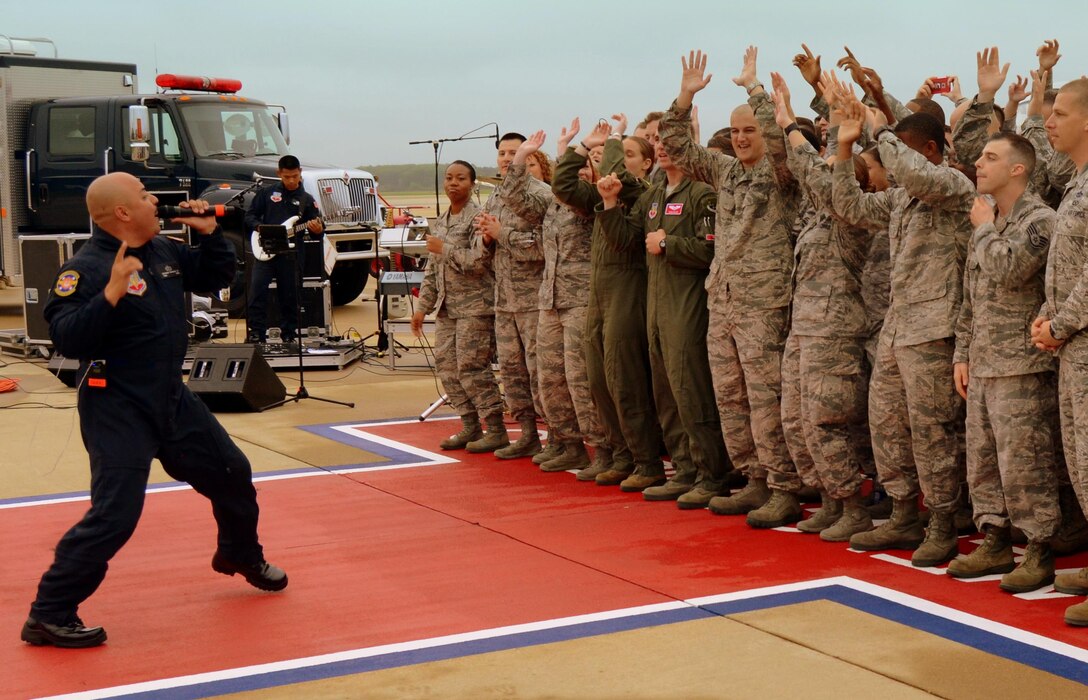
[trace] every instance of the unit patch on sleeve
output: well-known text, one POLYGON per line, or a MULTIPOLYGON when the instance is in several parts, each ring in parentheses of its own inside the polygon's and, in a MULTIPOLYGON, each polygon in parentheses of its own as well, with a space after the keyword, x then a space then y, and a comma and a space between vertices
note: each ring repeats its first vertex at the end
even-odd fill
POLYGON ((54 290, 55 295, 61 297, 65 297, 69 296, 75 292, 79 281, 79 273, 73 270, 69 270, 60 274, 57 280, 54 290))

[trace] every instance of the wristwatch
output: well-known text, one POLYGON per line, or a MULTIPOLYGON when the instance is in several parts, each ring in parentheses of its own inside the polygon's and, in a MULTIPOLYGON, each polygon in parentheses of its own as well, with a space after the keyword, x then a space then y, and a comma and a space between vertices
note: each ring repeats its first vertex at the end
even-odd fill
POLYGON ((757 87, 763 87, 763 84, 758 80, 756 80, 751 83, 745 86, 746 91, 750 94, 757 87))
POLYGON ((666 250, 666 237, 664 237, 659 241, 659 245, 662 250, 666 250))

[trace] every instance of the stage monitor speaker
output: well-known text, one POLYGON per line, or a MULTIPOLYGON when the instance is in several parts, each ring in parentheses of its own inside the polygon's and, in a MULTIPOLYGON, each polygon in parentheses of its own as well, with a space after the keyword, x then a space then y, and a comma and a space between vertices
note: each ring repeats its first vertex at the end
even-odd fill
POLYGON ((197 347, 188 378, 188 387, 214 412, 248 412, 261 411, 286 397, 286 388, 265 360, 257 347, 251 344, 210 344, 197 347))

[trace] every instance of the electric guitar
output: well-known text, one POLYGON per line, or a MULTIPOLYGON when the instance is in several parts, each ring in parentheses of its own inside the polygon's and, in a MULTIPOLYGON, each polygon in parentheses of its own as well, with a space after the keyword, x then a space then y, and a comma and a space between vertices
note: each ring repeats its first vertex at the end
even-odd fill
MULTIPOLYGON (((266 252, 261 245, 259 232, 255 229, 251 234, 251 247, 253 255, 255 259, 266 263, 275 257, 275 253, 266 252)), ((306 231, 310 222, 296 223, 300 217, 296 215, 285 220, 281 225, 287 229, 287 236, 289 239, 294 238, 296 234, 306 231)), ((320 216, 310 221, 316 220, 321 221, 320 216)))

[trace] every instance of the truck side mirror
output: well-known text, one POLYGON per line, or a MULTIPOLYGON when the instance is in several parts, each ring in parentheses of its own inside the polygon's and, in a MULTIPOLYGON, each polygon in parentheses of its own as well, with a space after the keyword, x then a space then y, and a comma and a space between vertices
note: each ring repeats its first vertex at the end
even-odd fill
POLYGON ((277 113, 277 125, 283 136, 285 141, 289 145, 290 143, 290 137, 289 120, 287 112, 282 111, 277 113))
POLYGON ((150 125, 149 108, 143 105, 133 105, 128 109, 129 125, 129 136, 131 155, 133 161, 146 163, 150 156, 150 147, 147 142, 150 125))

